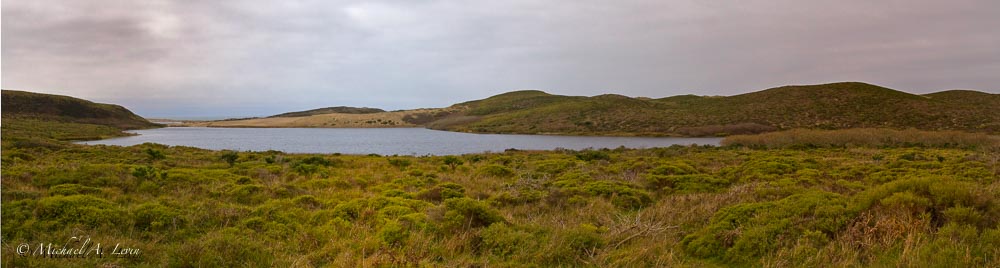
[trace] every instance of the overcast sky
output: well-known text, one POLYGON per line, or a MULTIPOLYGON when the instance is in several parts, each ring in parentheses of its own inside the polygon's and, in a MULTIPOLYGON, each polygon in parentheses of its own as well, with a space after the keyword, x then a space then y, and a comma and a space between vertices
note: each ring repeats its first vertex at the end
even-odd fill
POLYGON ((253 116, 339 105, 376 107, 388 110, 443 106, 519 89, 538 89, 562 95, 620 94, 630 96, 664 97, 683 94, 732 95, 783 85, 859 80, 918 94, 958 88, 998 93, 1000 85, 1000 1, 902 1, 803 1, 799 0, 733 1, 602 0, 546 1, 535 0, 491 1, 342 1, 320 0, 247 1, 155 0, 129 1, 63 0, 2 1, 2 88, 70 95, 95 101, 121 104, 146 117, 253 116))

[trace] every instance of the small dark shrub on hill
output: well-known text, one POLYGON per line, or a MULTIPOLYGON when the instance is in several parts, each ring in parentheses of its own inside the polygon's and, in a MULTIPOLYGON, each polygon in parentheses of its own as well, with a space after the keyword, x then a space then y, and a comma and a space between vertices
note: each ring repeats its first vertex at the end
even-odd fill
POLYGON ((464 164, 464 161, 459 158, 458 157, 449 155, 450 156, 446 156, 442 159, 444 164, 449 166, 453 171, 455 170, 457 166, 464 164))
POLYGON ((410 160, 409 160, 401 158, 388 158, 387 160, 389 164, 398 168, 403 169, 413 164, 410 160))
POLYGON ((230 167, 234 166, 236 162, 239 158, 239 154, 237 152, 233 151, 224 151, 220 156, 219 158, 227 163, 230 167))
POLYGON ((163 151, 151 148, 146 148, 143 153, 146 153, 148 159, 152 161, 165 159, 167 157, 166 156, 163 152, 163 151))
POLYGON ((431 188, 420 191, 417 195, 417 198, 424 200, 430 201, 439 202, 452 198, 457 198, 465 196, 465 189, 460 185, 453 183, 442 183, 431 188))
POLYGON ((608 152, 601 150, 584 150, 575 153, 574 155, 577 159, 590 162, 589 161, 603 160, 607 161, 612 159, 611 158, 608 152))

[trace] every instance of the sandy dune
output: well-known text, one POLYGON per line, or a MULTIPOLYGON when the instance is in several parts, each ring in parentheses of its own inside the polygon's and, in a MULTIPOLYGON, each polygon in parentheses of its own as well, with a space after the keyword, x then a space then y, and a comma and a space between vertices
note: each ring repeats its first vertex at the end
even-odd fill
POLYGON ((443 109, 416 109, 410 110, 365 114, 347 114, 339 113, 325 114, 302 117, 282 117, 235 120, 186 122, 180 126, 208 127, 298 127, 321 128, 381 128, 404 127, 417 127, 418 125, 406 122, 402 119, 407 115, 422 113, 435 112, 443 109))

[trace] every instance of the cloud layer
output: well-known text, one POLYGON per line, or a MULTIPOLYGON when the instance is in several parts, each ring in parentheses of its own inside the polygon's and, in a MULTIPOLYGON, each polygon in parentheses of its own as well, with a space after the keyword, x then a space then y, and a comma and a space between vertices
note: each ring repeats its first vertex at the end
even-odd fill
POLYGON ((36 0, 2 2, 2 88, 62 94, 122 104, 146 116, 247 116, 340 105, 379 107, 387 109, 437 107, 517 89, 541 89, 556 94, 587 95, 614 93, 632 96, 662 97, 682 94, 731 95, 787 84, 807 84, 840 81, 864 81, 915 93, 961 88, 995 92, 1000 89, 1000 15, 1000 1, 951 1, 740 1, 727 4, 696 0, 670 1, 332 1, 310 0, 268 1, 171 1, 36 0))

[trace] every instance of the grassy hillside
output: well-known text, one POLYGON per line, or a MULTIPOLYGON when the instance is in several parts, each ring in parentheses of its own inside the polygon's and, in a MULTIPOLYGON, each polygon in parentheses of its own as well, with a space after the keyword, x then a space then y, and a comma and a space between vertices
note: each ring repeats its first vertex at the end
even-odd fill
POLYGON ((659 99, 632 98, 616 95, 603 95, 592 97, 578 97, 551 95, 540 91, 522 91, 503 94, 482 100, 456 104, 463 112, 449 115, 463 120, 450 120, 446 118, 428 125, 434 128, 474 132, 594 134, 671 135, 691 136, 748 134, 795 128, 838 129, 869 127, 914 128, 929 130, 957 130, 994 133, 1000 132, 1000 113, 996 109, 1000 95, 971 91, 948 91, 920 96, 864 83, 849 82, 818 85, 780 87, 746 94, 724 97, 678 96, 659 99))
POLYGON ((162 125, 152 123, 121 106, 109 104, 94 103, 89 101, 66 96, 34 93, 22 91, 2 90, 2 136, 4 144, 51 144, 52 140, 91 140, 128 135, 121 130, 157 127, 162 125))
POLYGON ((363 108, 353 107, 339 106, 335 107, 331 107, 321 108, 303 111, 283 113, 269 117, 303 117, 315 115, 336 113, 347 114, 366 114, 387 112, 381 109, 362 107, 363 108))
POLYGON ((84 124, 99 125, 122 129, 140 129, 160 126, 150 122, 119 105, 97 103, 67 96, 44 94, 11 90, 2 90, 2 111, 3 117, 13 117, 84 124))

